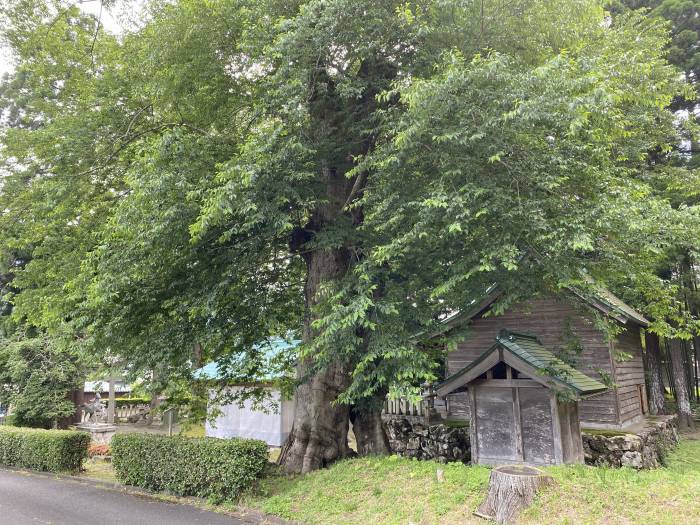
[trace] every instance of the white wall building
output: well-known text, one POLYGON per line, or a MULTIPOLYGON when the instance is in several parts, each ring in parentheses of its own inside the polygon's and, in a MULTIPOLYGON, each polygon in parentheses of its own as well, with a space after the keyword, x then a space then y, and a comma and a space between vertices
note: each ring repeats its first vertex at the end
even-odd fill
MULTIPOLYGON (((266 389, 270 397, 264 402, 265 408, 256 406, 253 399, 245 400, 241 405, 236 401, 229 404, 219 405, 215 401, 219 389, 210 388, 210 402, 207 410, 210 417, 217 411, 216 418, 208 417, 205 426, 205 435, 209 437, 224 438, 246 438, 264 440, 269 446, 281 447, 291 431, 294 418, 294 399, 283 399, 280 389, 275 386, 275 378, 271 376, 257 378, 258 382, 267 384, 266 389)), ((288 342, 280 338, 271 338, 257 346, 265 352, 265 359, 269 362, 274 362, 280 355, 291 352, 301 341, 293 340, 288 342)), ((214 382, 226 380, 216 363, 212 362, 196 371, 194 376, 201 380, 214 382)), ((245 388, 243 385, 229 383, 224 392, 232 394, 245 388)))
MULTIPOLYGON (((246 400, 241 407, 236 403, 225 405, 218 408, 221 413, 217 416, 213 422, 207 421, 205 425, 205 436, 221 438, 231 438, 236 437, 258 439, 265 441, 268 445, 278 447, 282 446, 291 431, 294 418, 294 401, 282 399, 279 389, 269 388, 270 400, 278 406, 278 411, 264 411, 254 409, 252 400, 246 400)), ((241 390, 243 387, 231 386, 230 391, 241 390)))

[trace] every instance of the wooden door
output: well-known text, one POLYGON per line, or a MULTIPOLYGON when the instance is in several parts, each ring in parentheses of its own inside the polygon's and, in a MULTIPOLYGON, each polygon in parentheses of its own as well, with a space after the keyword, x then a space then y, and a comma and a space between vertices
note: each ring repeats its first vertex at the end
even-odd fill
POLYGON ((556 463, 553 434, 553 425, 549 390, 543 388, 519 388, 518 393, 520 408, 523 461, 530 464, 552 464, 556 463))
POLYGON ((476 463, 490 465, 502 463, 526 463, 536 465, 557 464, 554 440, 550 393, 545 387, 513 387, 475 386, 472 401, 475 407, 473 414, 473 458, 476 463))
POLYGON ((474 418, 477 452, 477 462, 483 464, 493 464, 501 462, 520 462, 516 437, 516 423, 514 405, 513 389, 509 388, 478 386, 475 390, 474 398, 475 403, 474 418))

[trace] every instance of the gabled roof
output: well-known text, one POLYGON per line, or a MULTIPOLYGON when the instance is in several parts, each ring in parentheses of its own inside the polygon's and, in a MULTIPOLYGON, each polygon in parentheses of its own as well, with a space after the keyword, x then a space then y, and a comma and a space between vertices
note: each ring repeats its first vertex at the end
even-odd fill
POLYGON ((530 376, 536 381, 550 388, 570 391, 578 397, 585 397, 606 391, 607 387, 601 383, 589 377, 567 364, 547 350, 535 336, 503 330, 496 338, 496 343, 487 350, 473 362, 437 385, 436 390, 439 396, 444 396, 474 380, 500 362, 504 362, 513 368, 530 376))
POLYGON ((593 307, 624 324, 631 322, 635 323, 642 327, 648 327, 650 323, 642 314, 616 296, 609 290, 603 286, 594 284, 594 292, 592 294, 586 294, 575 288, 568 288, 572 293, 593 307))
MULTIPOLYGON (((302 342, 299 340, 286 340, 280 337, 271 337, 266 340, 253 346, 256 349, 262 350, 264 354, 263 358, 268 366, 284 352, 295 348, 302 342)), ((206 365, 198 369, 194 373, 194 378, 201 380, 218 380, 222 379, 224 375, 220 369, 218 362, 211 362, 206 365)), ((273 374, 266 374, 260 377, 250 379, 253 381, 272 381, 279 378, 273 374)))
MULTIPOLYGON (((651 323, 640 313, 620 299, 606 288, 600 285, 594 285, 594 293, 586 293, 573 287, 566 288, 570 293, 593 308, 623 324, 633 323, 646 328, 651 323)), ((462 324, 468 322, 487 309, 499 298, 502 292, 494 283, 486 291, 482 297, 471 302, 466 309, 458 311, 441 321, 444 328, 437 333, 442 333, 462 324)))

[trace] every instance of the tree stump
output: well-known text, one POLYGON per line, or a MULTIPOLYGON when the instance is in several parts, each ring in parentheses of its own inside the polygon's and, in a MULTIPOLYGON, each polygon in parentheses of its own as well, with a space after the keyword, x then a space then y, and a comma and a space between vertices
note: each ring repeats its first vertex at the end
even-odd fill
POLYGON ((490 476, 488 494, 486 499, 474 514, 483 518, 494 520, 498 523, 509 523, 518 515, 521 510, 531 505, 535 495, 540 487, 553 484, 553 479, 543 471, 532 467, 512 465, 498 467, 493 469, 490 476))

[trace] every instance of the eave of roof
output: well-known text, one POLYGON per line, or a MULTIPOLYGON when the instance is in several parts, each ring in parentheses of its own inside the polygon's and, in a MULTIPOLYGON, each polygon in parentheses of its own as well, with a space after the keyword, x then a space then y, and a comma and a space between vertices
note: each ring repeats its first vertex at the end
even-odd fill
POLYGON ((550 388, 570 390, 578 397, 585 397, 606 391, 607 387, 601 383, 587 376, 561 360, 548 351, 544 347, 535 336, 503 330, 496 338, 496 342, 477 359, 439 384, 436 388, 440 395, 444 395, 472 381, 483 373, 481 364, 488 360, 494 353, 500 349, 509 353, 515 360, 514 367, 518 370, 517 361, 535 370, 533 378, 550 388))
MULTIPOLYGON (((633 322, 644 328, 648 327, 650 323, 645 317, 605 288, 597 285, 594 297, 573 287, 566 287, 570 293, 590 306, 623 324, 633 322)), ((442 328, 430 336, 435 337, 449 331, 455 327, 468 322, 487 309, 501 296, 502 292, 496 284, 490 286, 479 300, 475 300, 464 310, 458 311, 442 320, 442 328)))

